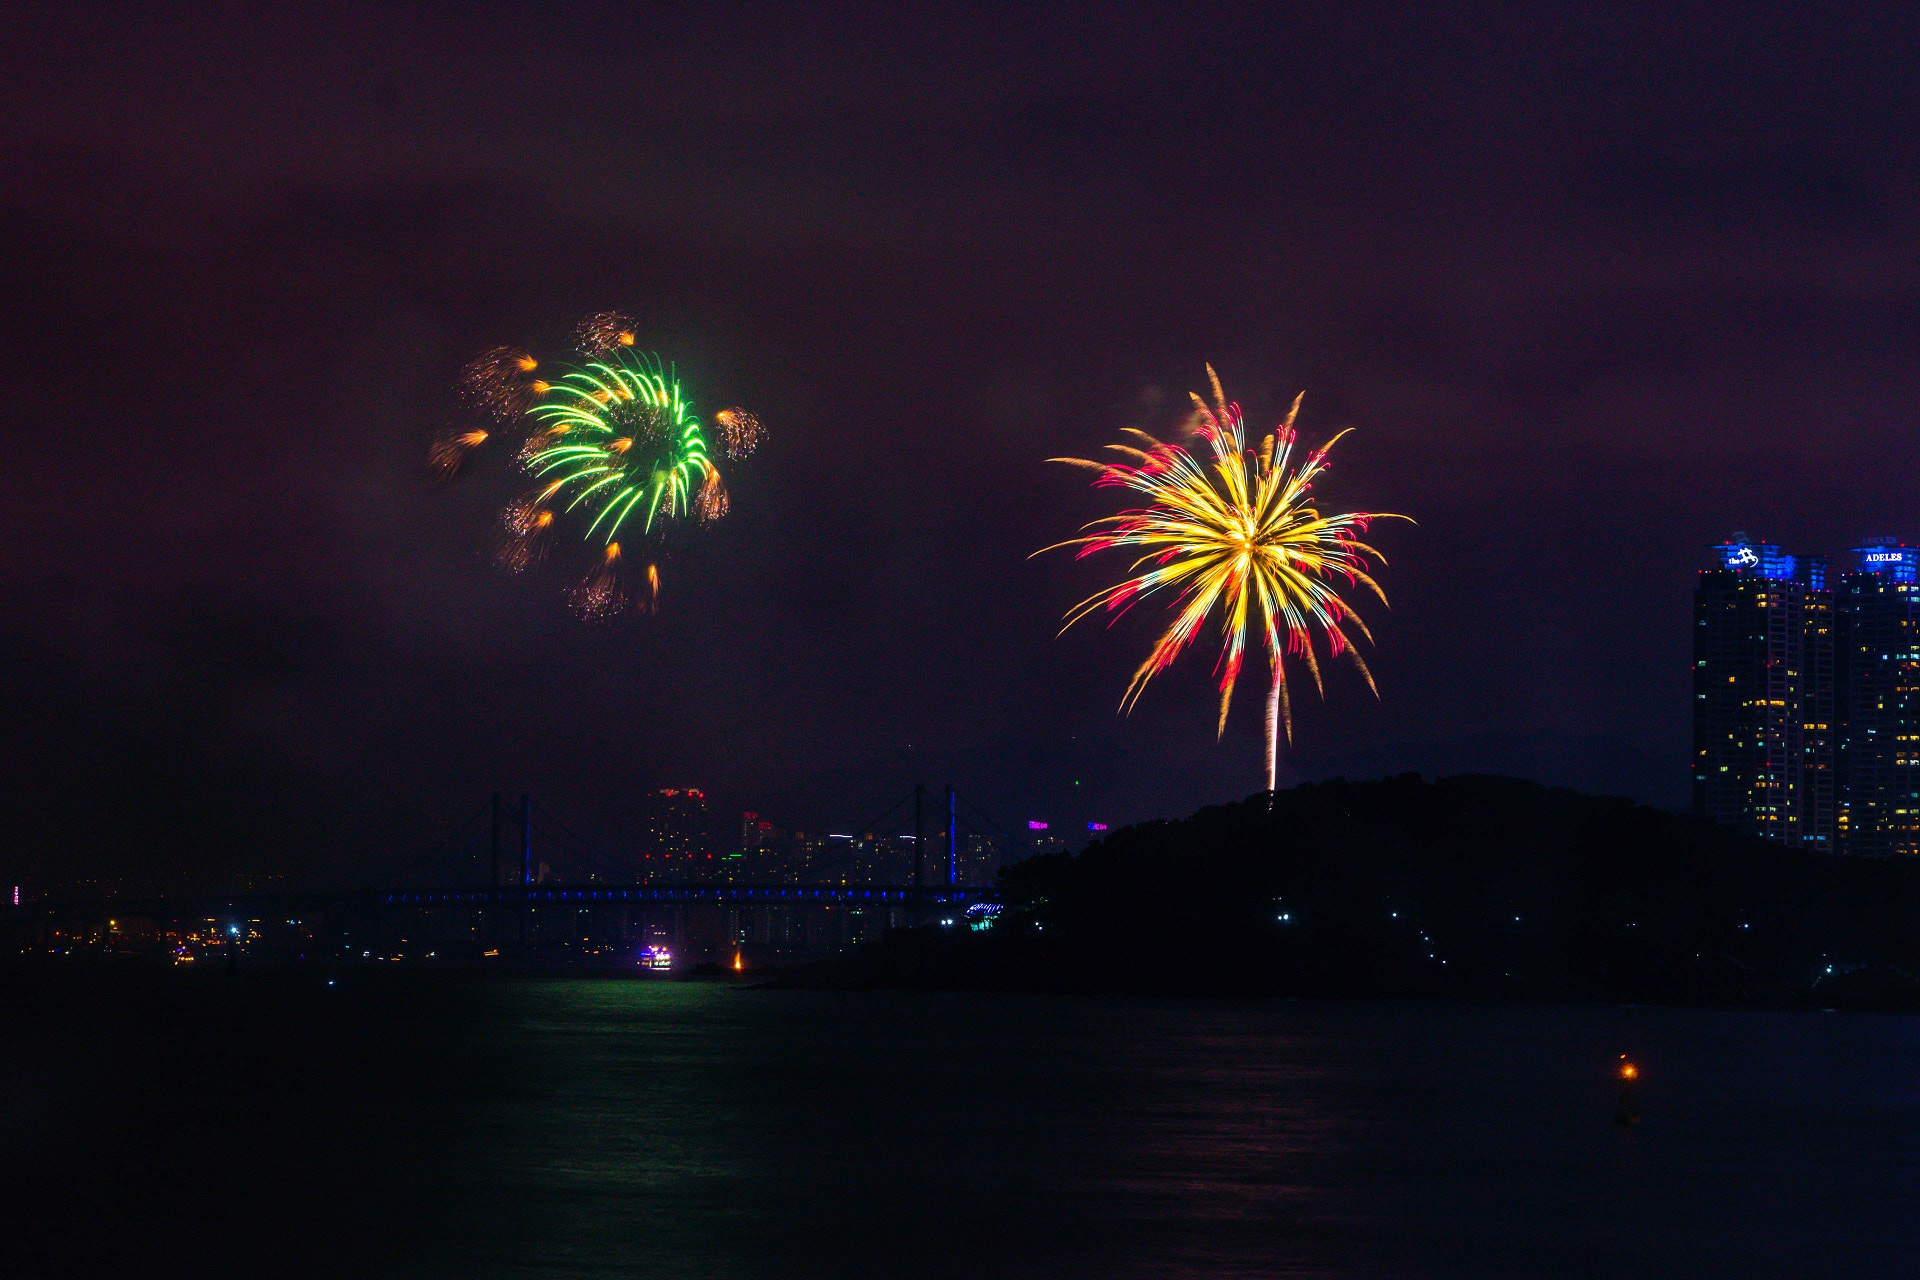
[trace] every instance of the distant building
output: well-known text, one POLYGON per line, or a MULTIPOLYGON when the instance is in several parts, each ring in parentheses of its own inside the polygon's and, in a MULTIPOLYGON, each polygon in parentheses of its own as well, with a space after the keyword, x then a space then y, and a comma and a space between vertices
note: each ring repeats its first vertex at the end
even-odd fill
POLYGON ((958 870, 957 880, 960 884, 972 887, 995 885, 1003 859, 1000 842, 991 836, 975 833, 965 835, 957 850, 958 870))
POLYGON ((1693 720, 1694 726, 1693 804, 1698 815, 1786 843, 1832 849, 1835 829, 1833 758, 1834 643, 1831 601, 1823 558, 1787 555, 1778 546, 1736 537, 1715 549, 1721 566, 1701 572, 1694 600, 1693 720))
POLYGON ((1856 570, 1841 577, 1836 603, 1843 729, 1840 759, 1842 816, 1847 850, 1873 856, 1920 854, 1920 550, 1886 538, 1853 549, 1856 570))
MULTIPOLYGON (((1003 863, 1009 860, 1007 843, 994 836, 968 832, 962 824, 958 842, 950 847, 946 821, 928 824, 920 842, 909 832, 828 833, 812 835, 784 832, 754 811, 741 814, 739 859, 722 858, 721 866, 742 868, 741 874, 728 874, 730 880, 768 884, 788 883, 899 887, 915 884, 916 849, 920 863, 918 883, 930 886, 947 882, 951 857, 956 882, 969 887, 993 885, 1003 863)), ((1050 839, 1041 848, 1066 848, 1064 840, 1050 839)))
POLYGON ((1070 847, 1064 835, 1048 831, 1042 831, 1030 836, 1029 843, 1034 856, 1068 852, 1070 847))
POLYGON ((646 795, 643 810, 643 845, 644 863, 650 878, 686 880, 704 878, 713 872, 710 843, 707 838, 708 814, 705 793, 698 788, 666 788, 646 795))
POLYGON ((911 835, 868 833, 853 837, 831 836, 827 845, 815 862, 815 877, 819 882, 852 885, 896 885, 910 882, 915 843, 911 835))
POLYGON ((774 884, 787 882, 789 837, 775 827, 774 823, 753 811, 745 811, 742 815, 739 855, 740 874, 731 878, 751 883, 774 884))
POLYGON ((1694 603, 1694 808, 1700 816, 1798 846, 1876 856, 1920 854, 1920 549, 1882 538, 1853 549, 1854 566, 1830 587, 1824 559, 1787 555, 1780 547, 1737 536, 1714 550, 1720 566, 1701 572, 1694 603))

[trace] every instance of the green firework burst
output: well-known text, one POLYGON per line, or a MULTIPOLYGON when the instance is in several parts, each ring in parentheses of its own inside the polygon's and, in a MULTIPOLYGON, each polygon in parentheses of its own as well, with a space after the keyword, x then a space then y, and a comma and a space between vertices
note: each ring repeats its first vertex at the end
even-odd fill
POLYGON ((583 535, 613 543, 622 528, 638 518, 642 532, 652 532, 658 521, 694 514, 706 521, 724 513, 725 495, 700 422, 670 369, 652 356, 622 349, 590 362, 549 384, 535 384, 540 398, 526 411, 532 430, 520 455, 527 470, 544 484, 537 501, 589 519, 583 535))

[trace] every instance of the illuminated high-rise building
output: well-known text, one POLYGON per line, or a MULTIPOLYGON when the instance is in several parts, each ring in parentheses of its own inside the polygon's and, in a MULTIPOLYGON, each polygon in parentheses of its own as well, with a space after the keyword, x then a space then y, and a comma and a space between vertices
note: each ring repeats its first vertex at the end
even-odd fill
POLYGON ((1853 550, 1857 568, 1841 578, 1835 604, 1841 697, 1840 820, 1846 850, 1871 856, 1920 855, 1920 549, 1883 538, 1853 550))
POLYGON ((1839 841, 1840 789, 1837 760, 1840 743, 1840 687, 1837 658, 1838 643, 1833 592, 1825 586, 1826 573, 1823 563, 1817 575, 1811 575, 1803 603, 1802 730, 1802 777, 1803 843, 1825 852, 1835 851, 1839 841))
POLYGON ((957 879, 960 884, 971 886, 989 886, 995 883, 1003 858, 1000 842, 992 836, 978 833, 968 833, 957 849, 957 879))
POLYGON ((1851 552, 1855 564, 1828 589, 1826 565, 1738 535, 1715 550, 1720 567, 1702 572, 1695 595, 1693 804, 1699 815, 1794 845, 1880 857, 1920 854, 1920 550, 1889 538, 1871 540, 1851 552))
POLYGON ((1780 547, 1736 536, 1715 550, 1721 566, 1701 572, 1694 603, 1694 729, 1693 804, 1698 815, 1789 844, 1833 849, 1837 811, 1834 771, 1835 676, 1833 608, 1824 559, 1785 554, 1780 547))
POLYGON ((644 850, 650 875, 666 878, 703 876, 712 870, 707 837, 707 804, 704 792, 694 788, 667 788, 648 793, 644 802, 644 850))

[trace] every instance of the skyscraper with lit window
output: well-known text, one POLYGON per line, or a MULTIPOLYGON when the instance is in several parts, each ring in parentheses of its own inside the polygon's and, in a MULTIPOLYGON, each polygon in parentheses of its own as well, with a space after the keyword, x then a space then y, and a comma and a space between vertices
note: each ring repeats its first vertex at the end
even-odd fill
POLYGON ((1790 844, 1832 849, 1837 815, 1833 749, 1835 678, 1833 608, 1824 559, 1787 555, 1779 546, 1736 536, 1715 549, 1719 567, 1701 572, 1694 603, 1694 809, 1700 816, 1790 844))
POLYGON ((666 878, 703 879, 714 871, 707 835, 707 805, 705 793, 698 788, 666 788, 647 793, 643 803, 643 856, 648 875, 666 878))
POLYGON ((1920 855, 1920 549, 1879 538, 1853 550, 1856 571, 1842 575, 1835 604, 1842 703, 1842 747, 1840 753, 1840 818, 1846 850, 1871 856, 1920 855))

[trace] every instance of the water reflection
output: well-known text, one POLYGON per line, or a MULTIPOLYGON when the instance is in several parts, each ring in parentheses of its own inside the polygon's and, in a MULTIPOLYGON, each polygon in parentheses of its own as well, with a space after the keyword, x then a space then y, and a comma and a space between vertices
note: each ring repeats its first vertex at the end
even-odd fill
POLYGON ((196 1256, 268 1273, 500 1276, 1789 1275, 1913 1273, 1920 1245, 1902 1190, 1920 1162, 1920 1037, 1909 1019, 1593 1008, 1164 1001, 733 990, 714 983, 590 981, 226 986, 176 981, 163 989, 10 996, 22 1049, 0 1073, 12 1170, 0 1224, 42 1272, 82 1274, 196 1256), (1637 1127, 1614 1124, 1622 1052, 1636 1064, 1637 1127), (128 1227, 128 1244, 84 1227, 109 1218, 128 1227))

